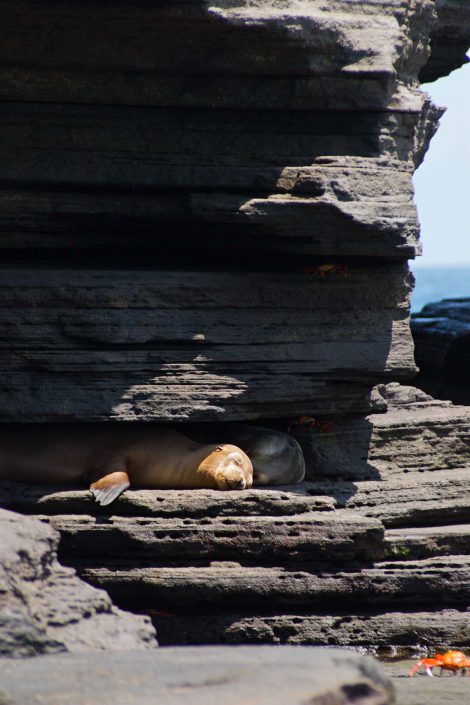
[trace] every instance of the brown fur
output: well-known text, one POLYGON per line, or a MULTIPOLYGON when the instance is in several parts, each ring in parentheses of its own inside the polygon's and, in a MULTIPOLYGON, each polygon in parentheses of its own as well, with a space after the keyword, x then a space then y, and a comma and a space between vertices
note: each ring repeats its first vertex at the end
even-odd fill
POLYGON ((44 426, 0 431, 0 478, 28 483, 68 485, 89 482, 97 500, 104 504, 109 503, 131 484, 148 488, 166 488, 183 489, 206 488, 226 490, 250 488, 253 478, 253 471, 250 459, 239 447, 229 444, 200 444, 175 431, 165 428, 85 425, 44 426), (106 497, 109 501, 102 501, 104 492, 106 497))

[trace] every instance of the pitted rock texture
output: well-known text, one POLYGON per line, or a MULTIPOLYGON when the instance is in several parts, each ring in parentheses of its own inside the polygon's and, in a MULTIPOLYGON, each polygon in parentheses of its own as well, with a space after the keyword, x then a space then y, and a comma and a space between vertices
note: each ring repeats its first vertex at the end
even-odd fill
POLYGON ((433 611, 404 611, 370 612, 363 610, 358 614, 350 609, 342 613, 330 612, 310 614, 292 610, 285 614, 268 614, 255 616, 237 612, 218 614, 166 614, 158 616, 161 637, 167 643, 178 643, 191 642, 194 634, 201 634, 205 644, 242 644, 246 643, 261 644, 289 644, 296 645, 311 644, 329 646, 333 644, 349 648, 353 647, 384 656, 409 656, 411 652, 421 656, 427 652, 430 656, 438 648, 444 650, 452 648, 457 644, 467 651, 470 646, 468 625, 469 617, 468 609, 437 609, 433 611))
POLYGON ((111 560, 126 554, 142 561, 186 563, 214 560, 237 560, 275 564, 292 564, 313 561, 325 564, 342 564, 354 561, 369 561, 383 556, 383 528, 380 522, 349 513, 330 512, 308 513, 283 517, 237 517, 192 519, 181 517, 174 519, 140 518, 112 516, 107 519, 84 516, 51 516, 46 519, 62 534, 61 553, 76 561, 84 557, 100 560, 105 554, 111 560))
POLYGON ((66 568, 59 564, 56 557, 59 535, 36 519, 0 510, 1 543, 0 564, 0 655, 14 657, 28 656, 59 651, 148 649, 156 646, 155 633, 147 618, 124 613, 113 606, 109 597, 103 590, 97 590, 81 581, 71 568, 66 568))
MULTIPOLYGON (((422 160, 441 112, 418 87, 418 76, 433 58, 448 41, 449 12, 456 0, 324 0, 273 2, 268 0, 90 3, 8 0, 0 8, 5 40, 0 48, 0 111, 4 138, 0 145, 0 230, 3 248, 0 275, 0 422, 189 422, 271 419, 310 415, 332 421, 333 433, 300 432, 309 467, 308 481, 296 487, 226 496, 203 493, 192 503, 184 493, 129 493, 104 513, 94 508, 87 492, 70 491, 41 499, 38 488, 8 496, 5 503, 45 516, 63 531, 62 558, 115 589, 142 576, 157 626, 182 607, 171 602, 176 576, 184 574, 185 611, 190 615, 195 586, 222 585, 226 568, 230 579, 263 573, 264 579, 239 588, 244 612, 233 619, 236 640, 283 642, 299 634, 298 643, 369 645, 377 641, 389 645, 398 637, 389 619, 403 596, 411 615, 400 643, 417 648, 426 621, 413 585, 442 600, 427 616, 445 620, 433 636, 451 633, 458 645, 462 620, 445 612, 467 591, 467 554, 434 572, 419 561, 443 560, 440 540, 426 542, 425 556, 413 558, 411 541, 393 542, 386 531, 469 522, 468 413, 403 391, 373 393, 374 385, 408 380, 416 372, 409 323, 410 276, 405 261, 419 252, 417 215, 412 200, 412 172, 422 160), (341 631, 344 595, 362 584, 364 603, 352 628, 341 631), (309 607, 323 592, 339 597, 332 609, 309 607), (386 599, 370 623, 366 592, 386 599), (269 603, 270 592, 287 596, 274 612, 269 603), (222 568, 213 584, 214 562, 241 564, 222 568), (245 498, 252 513, 233 510, 245 498), (110 565, 118 549, 125 564, 110 565), (457 578, 448 598, 442 586, 457 578), (277 630, 266 628, 265 619, 273 619, 277 630), (159 570, 168 582, 154 580, 159 570)), ((209 604, 178 632, 185 643, 226 637, 227 606, 209 604)), ((469 25, 464 12, 458 34, 459 51, 469 25)), ((139 609, 138 579, 132 590, 132 609, 139 609)))
POLYGON ((421 390, 392 383, 374 390, 389 411, 362 419, 335 419, 333 433, 318 433, 313 429, 299 429, 299 440, 323 459, 310 479, 298 485, 274 488, 255 488, 245 492, 128 490, 112 506, 103 508, 93 503, 89 491, 2 483, 0 501, 3 506, 38 515, 61 532, 60 559, 94 585, 105 588, 119 607, 150 614, 163 644, 248 643, 337 644, 401 654, 468 644, 466 601, 470 583, 469 409, 432 399, 421 390), (360 439, 366 423, 370 430, 365 444, 360 439))
POLYGON ((306 705, 358 705, 392 705, 393 693, 390 682, 371 658, 340 650, 277 648, 217 648, 162 649, 149 653, 50 656, 23 662, 0 662, 1 693, 17 705, 28 705, 37 698, 52 705, 59 705, 66 698, 69 705, 126 705, 130 702, 146 705, 157 702, 167 705, 216 705, 221 702, 232 705, 248 702, 258 705, 306 705))
POLYGON ((470 298, 444 300, 426 305, 419 313, 414 314, 412 320, 412 330, 416 351, 416 360, 421 371, 415 381, 417 386, 439 398, 449 399, 456 403, 470 404, 470 298))

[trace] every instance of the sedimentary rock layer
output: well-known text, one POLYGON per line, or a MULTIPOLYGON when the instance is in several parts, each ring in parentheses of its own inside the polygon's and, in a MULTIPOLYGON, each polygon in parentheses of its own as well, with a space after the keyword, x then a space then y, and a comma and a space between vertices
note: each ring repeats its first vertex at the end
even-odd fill
POLYGON ((414 527, 387 530, 386 552, 390 555, 416 559, 442 555, 447 556, 470 553, 470 524, 457 524, 446 526, 414 527))
POLYGON ((0 655, 14 657, 28 656, 59 651, 66 651, 146 649, 156 646, 155 633, 147 618, 124 613, 113 606, 109 597, 104 591, 96 590, 80 580, 71 568, 66 568, 59 564, 56 559, 59 534, 37 520, 1 510, 0 517, 2 551, 0 555, 0 655))
POLYGON ((455 609, 438 609, 434 611, 399 611, 347 613, 305 614, 301 611, 278 615, 253 616, 240 613, 186 615, 164 614, 158 616, 159 633, 165 643, 200 643, 191 641, 196 634, 204 635, 204 643, 229 643, 233 644, 254 643, 334 645, 367 649, 373 652, 390 656, 409 655, 411 650, 421 655, 427 647, 452 648, 457 644, 464 648, 470 646, 468 625, 469 621, 468 611, 455 609))
MULTIPOLYGON (((470 523, 468 409, 433 400, 419 390, 394 384, 375 390, 389 407, 387 413, 366 418, 370 427, 368 451, 362 459, 370 472, 361 474, 359 464, 347 480, 347 448, 356 446, 351 436, 337 456, 338 466, 334 472, 334 455, 323 452, 332 435, 304 429, 310 444, 330 464, 327 475, 294 486, 271 489, 256 488, 245 492, 129 490, 110 507, 103 508, 93 503, 89 492, 4 483, 0 497, 1 505, 39 515, 62 533, 60 557, 94 585, 106 588, 119 606, 151 614, 163 643, 281 643, 338 644, 368 648, 412 650, 427 645, 432 648, 467 645, 468 614, 464 611, 469 584, 470 523)), ((341 446, 342 434, 337 430, 334 445, 341 446)))
MULTIPOLYGON (((470 407, 456 406, 447 401, 436 400, 415 388, 392 383, 379 386, 377 391, 388 407, 387 413, 370 415, 366 417, 335 417, 325 431, 316 424, 312 428, 295 426, 290 430, 301 445, 306 461, 307 477, 311 479, 334 479, 391 481, 395 479, 399 485, 414 482, 424 486, 428 480, 446 485, 452 480, 452 474, 446 471, 470 465, 470 407), (424 473, 413 478, 405 477, 409 473, 424 473)), ((421 491, 417 488, 416 499, 421 491)), ((459 472, 454 478, 458 482, 459 472)))
POLYGON ((368 397, 374 383, 407 379, 415 372, 408 327, 410 279, 402 262, 419 251, 417 214, 413 203, 412 172, 423 156, 441 113, 418 88, 417 76, 429 57, 428 42, 442 9, 442 28, 456 22, 434 0, 348 0, 272 3, 264 0, 209 3, 199 0, 84 4, 7 0, 0 9, 5 41, 0 48, 0 112, 4 138, 0 143, 0 229, 4 267, 0 272, 0 289, 5 296, 0 312, 0 372, 5 380, 0 421, 192 421, 250 419, 307 414, 350 414, 377 410, 368 397), (327 264, 341 267, 325 276, 301 271, 327 264))
POLYGON ((320 411, 331 413, 365 412, 373 408, 370 394, 371 382, 408 376, 415 370, 408 321, 409 274, 402 265, 368 268, 355 264, 346 277, 340 273, 331 273, 328 280, 309 276, 300 270, 288 272, 170 271, 103 271, 21 270, 3 271, 0 298, 0 367, 4 380, 1 392, 1 421, 114 420, 133 421, 159 419, 166 421, 255 418, 320 411), (334 315, 336 326, 328 325, 334 315))
MULTIPOLYGON (((230 565, 213 563, 208 567, 141 568, 137 566, 124 568, 124 561, 111 562, 107 568, 80 567, 80 573, 87 581, 106 589, 119 604, 133 604, 137 590, 142 609, 167 611, 172 613, 220 610, 226 611, 226 604, 242 610, 245 605, 254 611, 283 610, 318 611, 330 609, 360 611, 367 602, 367 610, 378 609, 398 610, 426 605, 430 610, 439 602, 459 608, 470 583, 470 556, 435 557, 419 560, 393 560, 375 563, 373 567, 367 567, 332 570, 315 564, 315 556, 312 551, 312 561, 307 568, 299 564, 295 571, 286 561, 286 568, 266 567, 243 567, 238 563, 230 565)), ((241 550, 239 560, 246 561, 246 554, 241 550)), ((71 557, 70 547, 64 542, 64 548, 71 557)))
POLYGON ((19 483, 1 482, 0 487, 0 506, 28 514, 33 513, 45 515, 73 514, 93 517, 112 516, 117 510, 120 517, 158 517, 162 518, 177 517, 201 519, 213 517, 278 516, 287 517, 294 514, 302 514, 307 512, 332 511, 336 505, 334 498, 326 495, 313 496, 307 492, 298 494, 292 491, 293 487, 282 489, 259 488, 241 491, 222 492, 214 490, 171 491, 167 490, 135 490, 126 492, 120 496, 118 503, 107 509, 92 501, 91 492, 75 489, 36 485, 24 485, 19 483))
POLYGON ((126 555, 158 563, 169 561, 173 563, 214 560, 227 560, 258 561, 277 564, 287 564, 306 561, 316 561, 326 564, 373 560, 383 555, 383 528, 379 520, 367 519, 353 513, 312 512, 288 517, 237 517, 193 519, 122 518, 117 516, 102 520, 85 516, 50 516, 47 521, 62 534, 61 553, 69 560, 85 556, 100 560, 106 555, 111 559, 126 555))

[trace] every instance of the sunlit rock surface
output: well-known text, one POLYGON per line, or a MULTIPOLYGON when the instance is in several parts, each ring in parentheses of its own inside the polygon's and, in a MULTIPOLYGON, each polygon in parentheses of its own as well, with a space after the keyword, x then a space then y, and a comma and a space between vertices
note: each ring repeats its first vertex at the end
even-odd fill
POLYGON ((79 579, 73 569, 64 567, 57 562, 58 533, 34 518, 0 510, 1 545, 0 556, 0 657, 20 657, 65 651, 74 652, 82 651, 144 649, 156 647, 155 632, 148 620, 144 617, 127 614, 114 607, 108 595, 102 590, 96 590, 79 579))

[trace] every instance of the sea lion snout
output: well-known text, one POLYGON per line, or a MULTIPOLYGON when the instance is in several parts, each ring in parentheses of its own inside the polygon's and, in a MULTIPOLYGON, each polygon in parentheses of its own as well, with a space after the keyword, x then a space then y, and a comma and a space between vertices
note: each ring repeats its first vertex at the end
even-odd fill
POLYGON ((223 467, 223 472, 225 480, 229 483, 231 489, 243 489, 250 488, 253 483, 253 469, 251 461, 243 451, 237 449, 236 451, 232 451, 227 455, 225 463, 223 467))
POLYGON ((217 446, 215 453, 211 454, 210 459, 214 464, 213 473, 218 489, 225 490, 241 490, 250 488, 253 483, 253 469, 251 461, 244 451, 236 446, 226 444, 226 445, 217 446))

